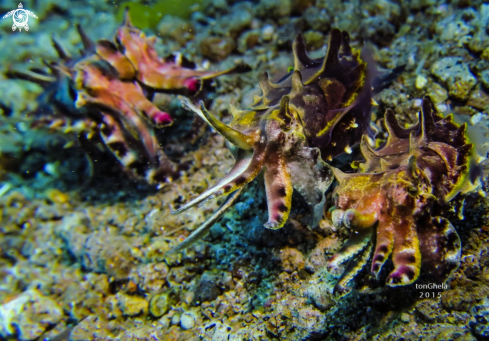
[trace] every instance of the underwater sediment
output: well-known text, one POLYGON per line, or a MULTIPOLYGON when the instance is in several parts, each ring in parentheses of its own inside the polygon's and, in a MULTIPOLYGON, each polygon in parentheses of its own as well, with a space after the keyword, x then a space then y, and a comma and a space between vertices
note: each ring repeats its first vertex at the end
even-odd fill
MULTIPOLYGON (((1 66, 0 89, 0 339, 139 340, 486 340, 489 336, 488 236, 489 232, 488 174, 489 126, 489 6, 482 2, 298 1, 275 0, 232 2, 210 0, 188 4, 190 14, 156 16, 158 23, 139 27, 143 11, 171 6, 163 1, 130 4, 132 38, 125 42, 112 39, 120 29, 125 7, 103 2, 23 2, 24 7, 36 13, 38 19, 29 18, 29 32, 13 32, 10 19, 0 21, 1 66), (132 42, 151 39, 150 59, 205 73, 250 65, 248 73, 222 75, 208 82, 194 81, 159 92, 147 80, 116 67, 132 42), (159 164, 148 162, 148 140, 143 136, 151 136, 151 144, 174 165, 185 165, 166 183, 147 174, 159 164), (144 163, 132 169, 120 156, 121 144, 112 147, 101 125, 105 119, 121 129, 118 141, 144 163), (86 49, 76 25, 107 54, 76 69, 80 49, 86 49), (79 73, 90 71, 95 77, 71 77, 80 82, 53 82, 53 63, 65 65, 79 73), (95 89, 106 80, 135 88, 118 94, 114 87, 106 94, 123 98, 115 108, 95 89), (80 93, 103 100, 85 113, 75 106, 80 93), (171 253, 204 223, 206 234, 181 251, 171 253), (175 121, 171 127, 158 127, 150 113, 165 113, 175 121), (175 211, 210 194, 215 199, 172 216, 175 211), (146 106, 127 109, 122 103, 135 104, 137 98, 146 106), (209 193, 217 182, 223 193, 209 193)), ((17 2, 1 3, 2 14, 18 7, 17 2)), ((150 62, 145 59, 136 69, 140 70, 150 62)))

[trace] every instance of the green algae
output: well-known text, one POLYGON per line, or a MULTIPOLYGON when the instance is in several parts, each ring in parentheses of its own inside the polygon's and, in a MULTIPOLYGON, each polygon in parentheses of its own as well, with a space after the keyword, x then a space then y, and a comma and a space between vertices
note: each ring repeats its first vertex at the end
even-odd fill
POLYGON ((127 1, 122 3, 117 9, 116 20, 121 22, 123 19, 125 9, 128 7, 132 23, 137 27, 142 29, 149 28, 155 29, 158 24, 165 15, 170 15, 179 17, 183 19, 189 19, 192 13, 200 9, 203 0, 159 0, 152 4, 146 4, 134 1, 127 1))

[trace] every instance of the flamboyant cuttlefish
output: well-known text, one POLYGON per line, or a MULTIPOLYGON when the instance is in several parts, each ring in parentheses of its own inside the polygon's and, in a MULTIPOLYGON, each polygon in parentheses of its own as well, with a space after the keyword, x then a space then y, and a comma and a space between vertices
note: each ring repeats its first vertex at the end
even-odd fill
POLYGON ((113 42, 103 39, 93 43, 78 25, 77 27, 84 46, 81 59, 73 60, 53 38, 53 43, 62 61, 49 63, 52 75, 31 73, 20 75, 31 80, 39 82, 52 91, 47 91, 43 96, 48 97, 46 102, 57 107, 60 116, 68 116, 75 122, 64 128, 68 131, 74 131, 79 135, 84 133, 90 136, 100 136, 105 144, 128 171, 139 177, 144 177, 150 182, 159 182, 168 181, 178 176, 180 168, 168 159, 155 136, 154 127, 161 128, 172 124, 171 116, 154 105, 151 101, 153 92, 175 92, 183 89, 190 94, 194 94, 200 90, 204 81, 227 73, 248 71, 249 67, 242 65, 223 71, 209 71, 192 69, 183 65, 182 58, 162 58, 158 56, 154 47, 156 37, 146 37, 144 33, 132 25, 127 11, 124 23, 117 31, 113 42))
POLYGON ((323 160, 329 160, 345 151, 351 153, 351 146, 357 143, 369 126, 371 107, 371 91, 367 66, 362 60, 358 51, 351 50, 348 33, 335 29, 330 32, 327 54, 324 58, 312 59, 307 55, 305 42, 300 34, 293 43, 294 71, 286 74, 275 83, 269 80, 268 74, 264 74, 259 83, 263 96, 256 96, 250 109, 241 111, 231 106, 232 120, 227 126, 209 113, 201 101, 199 109, 187 101, 182 104, 199 115, 227 140, 236 159, 236 163, 229 173, 216 184, 194 199, 174 212, 178 213, 216 197, 230 194, 221 208, 174 251, 183 249, 206 233, 212 224, 238 196, 243 187, 263 171, 265 182, 269 218, 264 227, 277 230, 287 221, 291 207, 293 189, 297 190, 312 208, 312 225, 316 226, 321 218, 325 201, 324 194, 333 180, 333 174, 330 168, 323 160))
POLYGON ((339 184, 333 194, 335 206, 331 213, 333 223, 338 227, 343 226, 351 230, 351 236, 343 248, 331 257, 327 266, 330 272, 342 275, 334 289, 340 296, 349 292, 348 282, 360 271, 370 258, 372 249, 374 250, 369 271, 376 279, 388 259, 392 257, 393 269, 387 277, 387 285, 392 286, 408 285, 417 280, 422 269, 429 274, 430 278, 441 283, 459 266, 461 251, 460 238, 450 222, 440 215, 444 205, 460 193, 465 193, 475 188, 468 176, 472 145, 467 142, 466 124, 460 126, 452 122, 452 114, 444 118, 437 114, 430 100, 426 97, 422 102, 422 106, 418 124, 405 130, 399 126, 392 109, 385 112, 385 123, 389 136, 384 146, 376 150, 371 147, 365 137, 361 140, 361 150, 366 162, 359 164, 359 172, 348 174, 332 167, 339 184), (340 265, 348 260, 346 270, 340 265))
POLYGON ((408 129, 400 128, 392 110, 387 111, 385 117, 388 139, 384 146, 375 151, 368 142, 371 101, 370 71, 357 53, 352 53, 347 33, 334 30, 330 33, 327 55, 322 59, 312 60, 307 56, 303 40, 299 35, 294 43, 294 71, 284 76, 276 83, 271 83, 265 73, 260 82, 263 95, 256 98, 250 110, 240 111, 232 107, 233 120, 227 125, 219 121, 206 110, 201 102, 200 109, 188 102, 183 102, 184 107, 197 113, 228 141, 236 160, 235 165, 225 177, 202 194, 174 212, 178 213, 218 196, 229 194, 223 205, 200 227, 172 252, 181 250, 202 237, 219 217, 238 197, 244 185, 251 181, 262 171, 264 176, 269 218, 265 228, 276 229, 282 227, 289 216, 293 188, 297 190, 312 207, 313 226, 321 219, 325 199, 324 194, 335 177, 339 182, 334 192, 335 206, 331 212, 334 225, 350 228, 351 236, 347 244, 328 261, 329 272, 342 275, 334 289, 340 296, 349 292, 348 283, 368 261, 374 247, 371 272, 375 278, 387 260, 392 257, 394 268, 387 278, 387 285, 394 286, 411 284, 419 277, 422 267, 432 278, 443 281, 458 267, 460 256, 460 239, 454 228, 442 214, 445 204, 459 193, 465 193, 475 188, 468 175, 472 144, 467 143, 466 126, 453 123, 452 116, 443 118, 436 113, 430 100, 424 98, 418 124, 408 129), (355 164, 360 171, 355 174, 348 174, 325 163, 343 152, 351 152, 350 147, 361 139, 360 148, 366 161, 355 164), (341 265, 351 258, 344 271, 341 265))

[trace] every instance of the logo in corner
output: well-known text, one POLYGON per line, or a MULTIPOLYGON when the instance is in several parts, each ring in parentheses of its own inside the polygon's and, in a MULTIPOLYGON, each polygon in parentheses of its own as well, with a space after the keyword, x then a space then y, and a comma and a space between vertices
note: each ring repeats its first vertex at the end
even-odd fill
POLYGON ((23 9, 23 7, 22 3, 19 3, 18 8, 19 9, 13 10, 4 15, 2 19, 5 19, 11 16, 13 17, 13 24, 12 29, 14 32, 18 28, 20 33, 22 29, 25 29, 25 31, 29 31, 29 27, 27 23, 28 21, 28 16, 30 16, 37 19, 38 17, 32 12, 28 10, 23 9))

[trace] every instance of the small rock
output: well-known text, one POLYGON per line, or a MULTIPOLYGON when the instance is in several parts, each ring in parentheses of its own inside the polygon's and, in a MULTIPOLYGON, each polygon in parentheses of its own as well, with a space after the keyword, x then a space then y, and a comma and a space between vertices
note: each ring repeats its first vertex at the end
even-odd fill
POLYGON ((402 322, 406 323, 410 322, 411 319, 409 314, 405 313, 401 313, 401 314, 400 318, 402 322))
POLYGON ((428 79, 422 75, 418 75, 416 78, 415 85, 417 89, 423 89, 426 85, 428 83, 428 79))
POLYGON ((216 16, 216 14, 224 12, 228 10, 229 9, 229 5, 227 1, 225 0, 204 0, 203 3, 204 13, 208 15, 209 16, 216 16))
POLYGON ((104 340, 111 339, 113 328, 109 328, 108 323, 106 320, 99 316, 92 315, 85 318, 79 323, 76 325, 69 335, 69 340, 72 341, 100 340, 104 340))
POLYGON ((474 115, 473 115, 470 120, 471 124, 474 125, 478 125, 476 124, 480 123, 484 116, 482 113, 478 113, 474 115))
POLYGON ((296 20, 291 20, 291 22, 281 26, 277 27, 277 36, 276 43, 278 48, 284 49, 288 49, 292 48, 292 43, 297 35, 302 29, 301 23, 296 20))
POLYGON ((180 284, 191 279, 196 274, 191 273, 186 269, 183 267, 172 267, 169 272, 167 279, 170 283, 175 284, 180 284))
POLYGON ((469 311, 471 307, 474 303, 476 299, 471 291, 460 288, 455 288, 457 289, 447 290, 442 293, 441 301, 443 308, 444 308, 450 311, 454 310, 457 311, 469 311))
POLYGON ((262 29, 261 36, 263 41, 271 41, 273 38, 274 31, 274 27, 271 25, 265 25, 262 29))
POLYGON ((194 35, 194 29, 190 23, 176 16, 165 15, 158 25, 157 29, 162 38, 169 38, 173 39, 183 45, 188 41, 192 39, 194 35))
POLYGON ((481 58, 486 61, 489 61, 489 47, 486 47, 483 51, 481 55, 481 58))
POLYGON ((180 324, 181 319, 181 315, 177 313, 178 314, 174 314, 171 319, 171 325, 176 325, 180 324))
POLYGON ((476 322, 471 323, 472 325, 472 329, 475 335, 480 337, 479 340, 487 340, 489 337, 489 303, 487 297, 480 302, 472 308, 472 313, 475 317, 476 322))
POLYGON ((194 327, 196 319, 193 313, 189 312, 185 312, 181 317, 180 320, 180 324, 183 330, 188 330, 194 327))
POLYGON ((149 303, 143 298, 137 296, 133 296, 125 295, 118 292, 116 296, 117 298, 118 304, 123 314, 129 316, 135 316, 140 314, 147 315, 149 303))
POLYGON ((479 86, 478 85, 470 94, 470 96, 467 102, 467 106, 470 106, 479 110, 488 111, 489 111, 489 94, 488 94, 479 86))
POLYGON ((454 57, 446 57, 434 63, 431 69, 432 74, 441 80, 448 88, 450 96, 460 100, 467 100, 469 96, 470 92, 477 82, 476 78, 471 73, 467 65, 463 62, 462 58, 454 57))
POLYGON ((137 284, 141 290, 149 292, 153 292, 158 290, 162 288, 165 283, 167 274, 169 270, 167 265, 164 263, 152 263, 148 264, 143 264, 132 270, 129 276, 130 280, 137 284))
POLYGON ((232 39, 225 37, 208 37, 203 39, 200 45, 202 55, 207 58, 213 61, 221 61, 228 57, 234 49, 235 47, 234 41, 232 39))
MULTIPOLYGON (((80 256, 83 266, 87 269, 99 272, 106 273, 117 280, 126 279, 130 271, 134 264, 134 259, 131 253, 132 246, 129 243, 127 238, 123 236, 110 234, 101 231, 89 234, 84 243, 82 251, 80 256)), ((85 238, 84 234, 80 236, 73 235, 75 241, 79 238, 85 238)), ((71 247, 71 240, 67 242, 71 247)))
POLYGON ((204 272, 201 277, 197 287, 195 299, 199 302, 209 302, 215 300, 220 293, 220 291, 217 285, 217 276, 209 272, 204 272))
POLYGON ((322 9, 315 7, 310 7, 303 12, 303 17, 307 24, 314 30, 322 32, 326 32, 329 30, 331 23, 331 14, 326 9, 322 8, 322 9))
POLYGON ((189 305, 193 302, 195 297, 195 293, 192 291, 185 291, 182 296, 181 301, 188 305, 189 305))
POLYGON ((486 89, 489 89, 489 68, 488 70, 482 71, 479 78, 482 83, 486 89))
POLYGON ((364 38, 373 42, 381 46, 385 46, 389 44, 395 33, 395 27, 385 18, 381 16, 375 16, 373 17, 369 17, 363 20, 361 33, 364 38))
POLYGON ((47 221, 51 220, 56 219, 62 215, 62 214, 56 206, 42 206, 38 207, 35 213, 36 218, 47 221))
POLYGON ((166 313, 170 308, 170 301, 168 293, 162 293, 154 296, 150 301, 149 306, 149 310, 151 314, 155 317, 160 317, 166 313))
MULTIPOLYGON (((249 30, 251 31, 247 31, 241 35, 238 41, 238 50, 240 53, 244 53, 248 50, 254 48, 258 43, 260 39, 261 34, 259 30, 249 30)), ((214 225, 219 225, 220 227, 219 223, 214 225)))
MULTIPOLYGON (((213 321, 204 326, 205 334, 204 339, 208 340, 217 341, 224 341, 235 340, 231 338, 237 334, 232 332, 232 328, 228 325, 222 323, 218 321, 213 321), (212 328, 208 328, 212 325, 212 328)), ((236 340, 240 340, 237 337, 236 340)))
POLYGON ((231 37, 236 38, 244 31, 249 28, 252 22, 253 18, 252 12, 253 10, 251 4, 248 2, 238 2, 232 6, 231 14, 224 16, 221 21, 225 23, 225 29, 222 31, 227 31, 231 37))
POLYGON ((332 253, 337 245, 339 245, 339 242, 337 238, 330 236, 320 241, 316 246, 310 253, 308 258, 305 263, 305 267, 307 271, 313 273, 325 267, 327 260, 326 251, 332 253))
POLYGON ((300 269, 304 268, 305 261, 302 253, 296 249, 292 248, 285 248, 280 251, 280 257, 284 271, 291 273, 300 269))
POLYGON ((427 94, 430 97, 438 111, 443 112, 447 109, 445 102, 448 98, 448 94, 447 90, 443 88, 440 84, 436 83, 432 83, 427 94), (440 108, 440 106, 442 106, 445 108, 440 108))
POLYGON ((483 50, 489 46, 489 38, 484 29, 479 29, 474 35, 470 41, 468 46, 471 51, 478 53, 482 52, 483 50))
POLYGON ((451 22, 446 25, 443 21, 438 25, 437 30, 442 41, 460 41, 464 37, 470 34, 471 27, 467 25, 462 21, 455 21, 451 22))
POLYGON ((427 322, 432 323, 436 321, 437 317, 441 316, 440 315, 440 309, 437 302, 430 300, 423 300, 421 301, 416 303, 415 309, 416 313, 424 320, 427 322))
POLYGON ((309 50, 316 50, 321 48, 325 43, 325 38, 321 32, 309 30, 309 31, 304 32, 304 38, 306 42, 307 48, 309 50))
POLYGON ((49 298, 42 295, 42 293, 36 289, 32 289, 22 293, 14 299, 6 304, 0 305, 0 335, 5 338, 9 338, 18 334, 19 340, 32 340, 36 339, 44 333, 47 327, 57 324, 63 318, 63 310, 56 302, 49 298))
POLYGON ((404 103, 408 101, 407 96, 406 98, 405 94, 399 92, 392 89, 385 89, 380 92, 379 97, 379 102, 383 103, 385 106, 395 108, 404 103))
POLYGON ((226 232, 222 225, 218 223, 215 223, 211 228, 209 232, 209 234, 213 239, 217 239, 222 238, 222 237, 225 233, 226 232))
POLYGON ((292 7, 293 5, 291 0, 262 0, 257 7, 257 14, 262 17, 267 18, 273 18, 277 20, 281 23, 287 22, 290 15, 292 11, 292 7))
POLYGON ((316 308, 323 312, 331 308, 335 303, 331 296, 330 292, 328 290, 327 286, 323 281, 318 283, 313 283, 307 287, 306 294, 310 299, 316 308))

